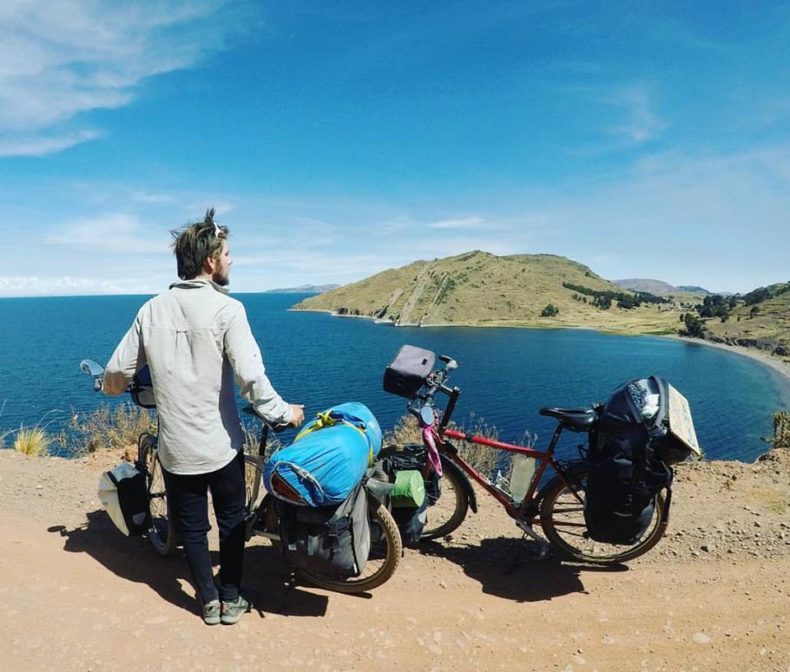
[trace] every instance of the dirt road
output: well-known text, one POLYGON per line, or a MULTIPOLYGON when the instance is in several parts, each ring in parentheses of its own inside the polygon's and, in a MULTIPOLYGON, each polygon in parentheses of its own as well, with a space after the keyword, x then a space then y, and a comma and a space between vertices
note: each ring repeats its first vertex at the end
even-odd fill
POLYGON ((536 560, 534 542, 526 542, 492 501, 483 499, 480 513, 469 518, 451 542, 408 551, 392 581, 364 597, 344 596, 293 584, 278 554, 262 541, 247 548, 247 586, 257 608, 234 626, 206 627, 199 618, 183 558, 156 558, 143 540, 122 538, 100 509, 95 490, 98 474, 117 459, 113 456, 75 462, 53 458, 30 459, 7 450, 0 451, 0 597, 6 609, 0 637, 3 670, 360 670, 432 670, 693 671, 790 671, 790 455, 783 453, 753 465, 714 462, 679 467, 669 535, 647 556, 615 570, 536 560))

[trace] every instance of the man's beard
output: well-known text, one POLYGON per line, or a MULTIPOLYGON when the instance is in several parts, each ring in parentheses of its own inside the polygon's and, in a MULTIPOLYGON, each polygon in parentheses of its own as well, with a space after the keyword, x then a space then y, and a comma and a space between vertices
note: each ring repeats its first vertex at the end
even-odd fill
POLYGON ((217 272, 215 272, 212 277, 212 281, 216 284, 222 287, 228 286, 229 282, 229 274, 223 275, 217 272))

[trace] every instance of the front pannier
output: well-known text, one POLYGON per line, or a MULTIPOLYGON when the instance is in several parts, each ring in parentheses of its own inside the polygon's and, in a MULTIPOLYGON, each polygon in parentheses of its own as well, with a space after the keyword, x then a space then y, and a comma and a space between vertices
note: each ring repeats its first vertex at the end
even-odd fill
POLYGON ((370 551, 371 539, 367 494, 361 483, 351 493, 339 506, 310 507, 298 506, 279 500, 275 500, 280 523, 280 530, 283 552, 288 562, 297 568, 318 574, 352 577, 358 576, 362 573, 370 551))
POLYGON ((439 478, 428 465, 427 449, 421 444, 408 444, 400 447, 391 446, 382 450, 382 467, 393 486, 390 496, 391 511, 405 546, 412 548, 417 546, 428 518, 428 507, 438 499, 439 478), (430 471, 430 477, 426 480, 424 474, 426 470, 430 471))
POLYGON ((115 526, 126 536, 134 536, 142 534, 146 531, 150 520, 149 501, 147 492, 145 475, 134 466, 127 462, 121 462, 118 466, 100 476, 98 484, 98 495, 99 499, 115 526))
POLYGON ((433 370, 436 358, 435 354, 431 351, 409 345, 403 345, 394 359, 386 369, 384 374, 383 387, 385 391, 409 399, 414 399, 421 386, 425 383, 427 377, 433 370))

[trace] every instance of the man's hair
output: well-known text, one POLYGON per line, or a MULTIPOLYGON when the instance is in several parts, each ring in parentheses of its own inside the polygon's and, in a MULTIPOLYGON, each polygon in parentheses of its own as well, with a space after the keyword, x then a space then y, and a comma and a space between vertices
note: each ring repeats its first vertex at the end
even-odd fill
POLYGON ((202 273, 205 259, 210 256, 215 259, 219 258, 222 248, 222 243, 230 233, 228 227, 215 224, 214 219, 215 209, 209 207, 203 220, 188 224, 171 232, 175 240, 172 245, 173 250, 177 260, 177 268, 178 276, 184 280, 193 279, 202 273))

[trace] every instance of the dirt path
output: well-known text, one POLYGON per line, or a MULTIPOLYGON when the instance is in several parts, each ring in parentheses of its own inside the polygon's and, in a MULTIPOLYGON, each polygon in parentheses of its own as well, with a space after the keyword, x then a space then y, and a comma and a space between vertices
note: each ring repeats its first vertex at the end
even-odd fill
POLYGON ((669 534, 653 552, 624 568, 604 570, 534 559, 534 550, 491 502, 483 500, 480 513, 468 519, 452 542, 406 553, 396 577, 366 597, 350 597, 292 584, 280 558, 264 541, 248 547, 246 584, 257 608, 234 627, 206 627, 198 618, 183 559, 154 557, 144 540, 122 538, 99 507, 94 490, 99 472, 115 460, 111 455, 94 462, 28 458, 0 450, 0 596, 7 612, 0 636, 3 670, 36 670, 414 670, 709 671, 790 671, 790 455, 778 454, 757 464, 719 463, 680 466, 669 534))

